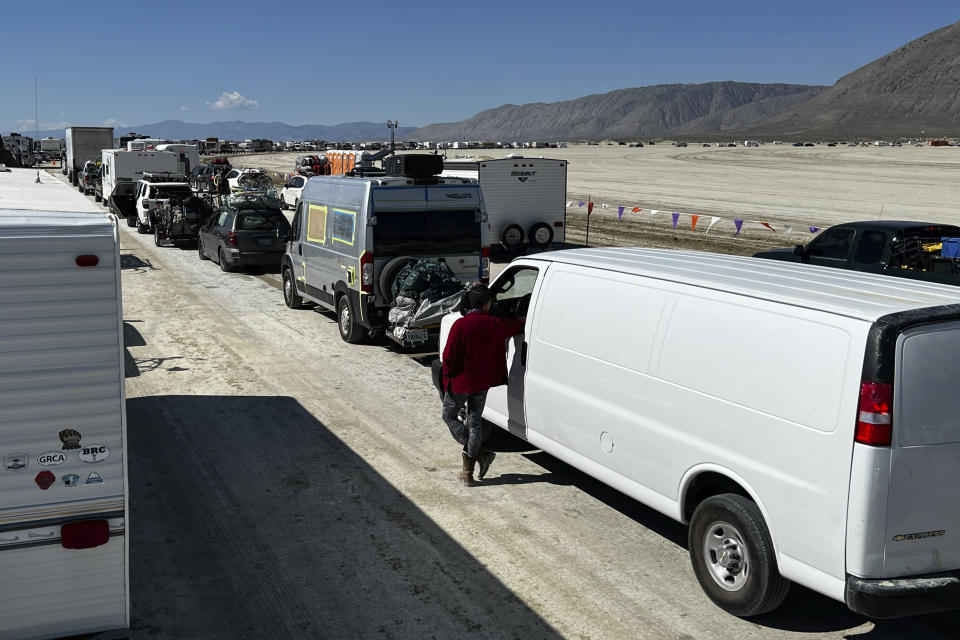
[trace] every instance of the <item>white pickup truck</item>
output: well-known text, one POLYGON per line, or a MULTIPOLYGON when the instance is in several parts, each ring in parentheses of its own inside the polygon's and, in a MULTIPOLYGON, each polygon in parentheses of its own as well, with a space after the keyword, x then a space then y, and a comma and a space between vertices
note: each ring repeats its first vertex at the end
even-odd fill
POLYGON ((185 199, 193 195, 189 184, 183 176, 153 174, 145 173, 144 178, 138 181, 136 195, 137 229, 139 233, 144 234, 153 232, 154 211, 158 204, 172 196, 185 199))

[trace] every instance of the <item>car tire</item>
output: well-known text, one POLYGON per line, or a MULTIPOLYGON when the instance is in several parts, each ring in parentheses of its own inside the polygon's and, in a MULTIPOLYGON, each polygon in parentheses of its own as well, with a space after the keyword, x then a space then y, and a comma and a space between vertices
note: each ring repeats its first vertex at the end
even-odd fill
POLYGON ((282 289, 286 306, 291 309, 301 309, 304 305, 304 301, 297 291, 296 286, 296 282, 293 274, 293 270, 289 267, 283 268, 282 283, 282 289))
POLYGON ((210 260, 205 253, 204 250, 202 238, 198 237, 197 244, 198 252, 198 256, 201 261, 210 260))
POLYGON ((153 235, 154 237, 154 242, 155 246, 160 247, 164 245, 161 239, 161 233, 158 225, 154 225, 153 235))
POLYGON ((417 259, 409 256, 403 256, 394 258, 385 264, 381 271, 378 282, 381 294, 387 299, 392 301, 394 297, 392 293, 392 286, 397 276, 403 268, 409 263, 418 261, 417 259))
POLYGON ((696 509, 691 520, 688 535, 688 547, 694 572, 699 583, 706 594, 718 607, 737 617, 752 617, 774 610, 784 601, 791 583, 780 575, 771 538, 759 508, 752 500, 738 494, 720 494, 704 500, 696 509))
POLYGON ((288 209, 288 206, 283 195, 280 196, 281 205, 281 209, 284 210, 288 209))
POLYGON ((515 251, 519 249, 523 242, 524 235, 522 227, 514 223, 505 225, 501 230, 499 237, 500 243, 503 248, 509 251, 515 251))
POLYGON ((146 234, 150 232, 150 227, 141 223, 138 218, 136 224, 138 233, 142 234, 146 234))
POLYGON ((98 193, 94 192, 94 198, 95 202, 101 202, 102 200, 101 196, 98 193))
POLYGON ((228 273, 233 272, 234 268, 225 257, 224 253, 222 248, 218 248, 218 263, 220 267, 221 271, 228 273))
POLYGON ((356 323, 355 324, 353 311, 348 298, 348 294, 342 294, 337 302, 337 325, 340 336, 346 343, 355 344, 361 341, 363 337, 363 327, 356 323))
POLYGON ((131 215, 126 217, 126 222, 128 227, 136 227, 137 225, 137 220, 136 216, 131 215))
POLYGON ((554 235, 553 228, 545 222, 538 222, 531 226, 528 232, 528 238, 530 243, 536 247, 541 248, 548 247, 553 241, 554 235))

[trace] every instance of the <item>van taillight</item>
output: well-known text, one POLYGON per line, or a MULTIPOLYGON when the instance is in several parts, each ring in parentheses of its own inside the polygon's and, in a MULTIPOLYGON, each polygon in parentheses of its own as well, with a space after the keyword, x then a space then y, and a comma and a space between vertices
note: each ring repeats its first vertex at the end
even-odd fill
POLYGON ((227 233, 228 243, 232 246, 238 246, 238 241, 236 232, 231 231, 227 233))
POLYGON ((860 389, 858 412, 855 433, 855 442, 875 446, 890 446, 892 439, 892 384, 884 382, 862 381, 860 389))
POLYGON ((75 262, 78 267, 94 267, 98 265, 99 259, 97 255, 80 255, 76 257, 75 262))
POLYGON ((360 255, 361 277, 361 291, 368 293, 373 293, 374 275, 373 253, 365 252, 360 255))
POLYGON ((485 247, 481 249, 481 258, 479 272, 479 281, 484 284, 489 284, 490 266, 490 259, 491 251, 489 247, 485 247))

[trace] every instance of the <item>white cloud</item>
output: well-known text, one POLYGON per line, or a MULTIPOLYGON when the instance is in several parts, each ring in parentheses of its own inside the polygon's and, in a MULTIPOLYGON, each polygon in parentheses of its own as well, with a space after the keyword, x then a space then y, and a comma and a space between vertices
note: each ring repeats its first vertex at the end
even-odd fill
POLYGON ((107 127, 124 127, 129 126, 113 118, 109 118, 103 121, 102 126, 107 127))
POLYGON ((205 102, 210 109, 218 110, 234 108, 254 108, 259 106, 257 101, 245 97, 236 91, 231 92, 222 92, 220 98, 214 102, 205 102))
MULTIPOLYGON (((13 121, 17 128, 26 133, 27 133, 35 128, 35 119, 18 119, 13 121)), ((61 129, 71 125, 71 123, 67 121, 56 121, 54 122, 41 122, 39 128, 44 130, 53 129, 61 129)))
POLYGON ((190 109, 190 107, 184 106, 180 106, 179 109, 181 111, 189 111, 190 109))

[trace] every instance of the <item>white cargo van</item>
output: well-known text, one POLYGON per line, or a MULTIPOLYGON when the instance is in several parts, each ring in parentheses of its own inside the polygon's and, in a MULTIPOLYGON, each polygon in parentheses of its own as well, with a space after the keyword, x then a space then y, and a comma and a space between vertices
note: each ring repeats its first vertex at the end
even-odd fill
POLYGON ((565 236, 565 209, 567 180, 567 162, 563 160, 511 155, 501 159, 485 157, 448 159, 444 161, 442 176, 470 178, 478 181, 483 191, 488 217, 488 235, 507 250, 516 250, 525 244, 542 249, 554 243, 563 243, 565 236))
MULTIPOLYGON (((127 525, 126 430, 118 232, 116 219, 103 213, 0 210, 0 575, 0 638, 50 638, 129 626, 129 583, 127 525)), ((0 180, 0 193, 5 197, 18 194, 0 180)), ((67 188, 58 183, 47 189, 56 195, 67 188)))
MULTIPOLYGON (((691 252, 610 248, 553 252, 513 261, 490 286, 497 294, 495 313, 527 317, 526 332, 510 343, 510 385, 491 389, 483 417, 613 487, 689 526, 689 552, 698 582, 715 604, 738 616, 751 616, 772 610, 782 602, 791 580, 842 602, 855 611, 877 619, 960 607, 960 409, 955 401, 960 370, 960 288, 824 268, 691 252)), ((447 332, 457 316, 446 317, 441 331, 441 351, 447 332)))

